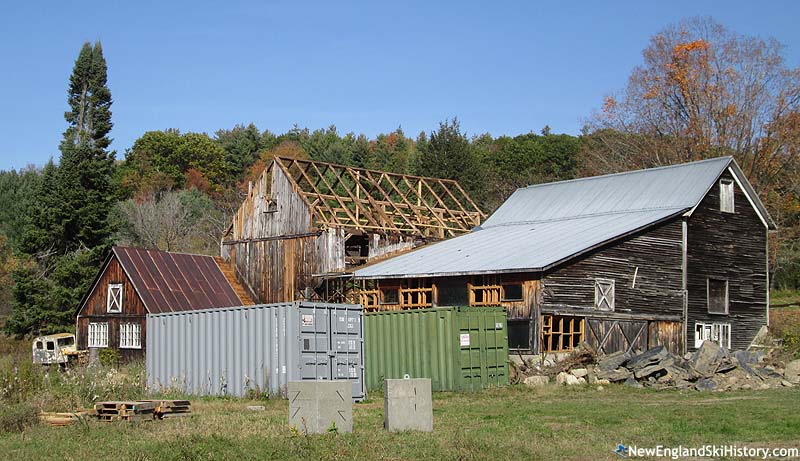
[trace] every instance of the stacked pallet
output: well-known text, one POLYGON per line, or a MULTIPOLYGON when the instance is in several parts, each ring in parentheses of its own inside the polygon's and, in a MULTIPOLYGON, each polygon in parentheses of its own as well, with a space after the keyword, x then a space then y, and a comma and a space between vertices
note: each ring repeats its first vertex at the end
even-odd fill
POLYGON ((142 421, 153 420, 155 417, 155 410, 156 406, 155 402, 141 401, 108 401, 106 402, 99 402, 95 404, 95 409, 96 415, 99 420, 108 422, 115 421, 142 421))
POLYGON ((156 419, 167 419, 191 416, 190 400, 155 400, 146 402, 154 402, 156 406, 154 412, 156 419))

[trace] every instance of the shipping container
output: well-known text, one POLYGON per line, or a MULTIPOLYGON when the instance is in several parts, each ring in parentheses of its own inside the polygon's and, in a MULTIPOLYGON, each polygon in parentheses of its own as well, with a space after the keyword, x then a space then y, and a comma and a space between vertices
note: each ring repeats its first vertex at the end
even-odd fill
POLYGON ((304 302, 285 303, 155 314, 147 315, 147 343, 146 366, 148 387, 152 390, 175 389, 194 395, 231 395, 242 396, 254 390, 286 396, 287 382, 297 380, 333 379, 352 381, 354 400, 362 400, 365 395, 363 356, 363 308, 359 305, 304 302))
POLYGON ((364 315, 366 380, 368 389, 377 389, 381 387, 384 379, 413 378, 430 378, 433 391, 461 391, 478 390, 491 386, 508 385, 508 352, 506 311, 501 307, 448 307, 412 310, 373 312, 364 315))

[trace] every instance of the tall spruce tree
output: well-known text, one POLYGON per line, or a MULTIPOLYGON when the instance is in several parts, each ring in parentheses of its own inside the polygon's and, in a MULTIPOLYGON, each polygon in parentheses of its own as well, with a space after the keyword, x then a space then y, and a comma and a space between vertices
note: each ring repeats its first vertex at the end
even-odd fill
POLYGON ((29 333, 53 331, 71 323, 78 302, 88 286, 110 245, 113 231, 109 218, 115 199, 112 181, 115 153, 107 151, 111 141, 108 135, 112 127, 110 107, 112 103, 111 94, 107 86, 107 67, 100 42, 91 45, 88 41, 83 46, 76 60, 69 83, 68 96, 69 110, 64 114, 68 125, 60 145, 61 157, 58 166, 49 165, 45 169, 37 196, 38 206, 32 217, 32 224, 23 237, 22 249, 35 261, 15 272, 13 312, 6 326, 8 331, 19 336, 29 333))

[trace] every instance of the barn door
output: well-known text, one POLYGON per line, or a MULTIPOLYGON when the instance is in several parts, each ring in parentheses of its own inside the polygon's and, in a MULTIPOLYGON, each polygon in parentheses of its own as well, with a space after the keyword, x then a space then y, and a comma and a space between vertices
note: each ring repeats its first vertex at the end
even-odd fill
POLYGON ((643 351, 647 349, 648 343, 648 322, 644 320, 621 320, 587 319, 586 324, 586 341, 595 348, 601 354, 608 354, 620 351, 624 352, 643 351))

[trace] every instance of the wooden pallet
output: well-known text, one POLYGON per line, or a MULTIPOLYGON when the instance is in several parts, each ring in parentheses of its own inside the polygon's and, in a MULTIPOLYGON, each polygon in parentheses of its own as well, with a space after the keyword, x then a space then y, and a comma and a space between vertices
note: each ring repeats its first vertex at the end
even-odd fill
POLYGON ((96 415, 99 420, 108 422, 115 421, 142 421, 153 420, 155 417, 155 412, 156 404, 152 402, 136 401, 109 401, 96 403, 94 408, 96 415))
POLYGON ((51 426, 66 426, 71 425, 88 416, 93 416, 93 412, 85 411, 77 411, 79 412, 69 413, 45 412, 38 413, 39 420, 51 426))
POLYGON ((191 403, 187 400, 146 400, 141 402, 155 403, 154 415, 158 419, 166 419, 178 417, 185 417, 191 415, 191 403))

